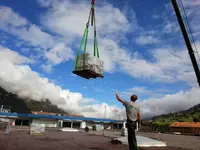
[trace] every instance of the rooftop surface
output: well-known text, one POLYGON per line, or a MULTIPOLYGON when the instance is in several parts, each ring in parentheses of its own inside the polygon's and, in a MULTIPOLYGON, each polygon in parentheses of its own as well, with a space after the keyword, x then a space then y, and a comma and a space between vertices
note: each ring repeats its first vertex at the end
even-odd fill
MULTIPOLYGON (((126 145, 121 144, 115 145, 116 144, 111 144, 111 138, 101 136, 93 135, 90 134, 85 132, 58 132, 54 130, 48 130, 45 135, 31 135, 26 131, 12 131, 12 133, 6 135, 4 134, 0 134, 0 149, 3 150, 53 150, 57 149, 58 150, 128 150, 128 146, 126 145)), ((167 147, 161 148, 153 147, 151 148, 141 148, 138 150, 187 150, 185 149, 171 147, 167 147)))

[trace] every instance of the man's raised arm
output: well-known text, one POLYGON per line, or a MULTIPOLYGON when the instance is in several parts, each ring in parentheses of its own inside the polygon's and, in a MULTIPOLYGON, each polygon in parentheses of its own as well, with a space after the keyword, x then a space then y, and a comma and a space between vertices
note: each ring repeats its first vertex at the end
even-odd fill
POLYGON ((124 103, 124 100, 120 98, 118 94, 116 93, 118 92, 115 92, 117 100, 123 103, 124 103))

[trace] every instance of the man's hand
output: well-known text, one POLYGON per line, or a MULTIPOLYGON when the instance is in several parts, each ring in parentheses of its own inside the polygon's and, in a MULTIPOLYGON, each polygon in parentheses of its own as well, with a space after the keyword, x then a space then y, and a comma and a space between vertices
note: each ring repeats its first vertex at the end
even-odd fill
POLYGON ((116 91, 115 93, 117 100, 123 103, 123 101, 119 96, 116 91))
POLYGON ((119 101, 120 98, 117 93, 116 91, 115 93, 116 97, 119 101))

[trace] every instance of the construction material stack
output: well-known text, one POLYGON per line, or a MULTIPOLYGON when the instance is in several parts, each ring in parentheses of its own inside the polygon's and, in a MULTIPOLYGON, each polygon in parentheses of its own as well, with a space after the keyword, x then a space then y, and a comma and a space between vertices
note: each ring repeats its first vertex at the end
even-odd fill
POLYGON ((8 121, 4 121, 0 120, 0 133, 10 134, 9 133, 11 132, 10 126, 10 122, 8 121))

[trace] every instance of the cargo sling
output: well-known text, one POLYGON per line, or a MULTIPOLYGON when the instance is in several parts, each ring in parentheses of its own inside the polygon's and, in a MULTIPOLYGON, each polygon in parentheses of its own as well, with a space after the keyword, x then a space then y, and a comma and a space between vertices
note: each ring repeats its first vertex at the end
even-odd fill
MULTIPOLYGON (((83 36, 81 42, 78 52, 76 59, 75 68, 76 71, 78 67, 78 61, 80 56, 80 52, 82 48, 83 42, 84 44, 84 53, 85 54, 87 53, 86 52, 87 45, 88 35, 89 27, 90 17, 91 19, 91 25, 92 27, 94 23, 94 54, 95 58, 97 56, 99 59, 99 53, 97 41, 96 34, 96 29, 95 14, 95 0, 92 0, 90 12, 87 24, 86 23, 86 28, 85 28, 83 36), (85 43, 84 41, 85 39, 85 43)), ((82 69, 85 69, 85 56, 84 54, 83 63, 84 68, 82 69)))

